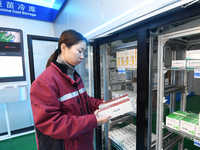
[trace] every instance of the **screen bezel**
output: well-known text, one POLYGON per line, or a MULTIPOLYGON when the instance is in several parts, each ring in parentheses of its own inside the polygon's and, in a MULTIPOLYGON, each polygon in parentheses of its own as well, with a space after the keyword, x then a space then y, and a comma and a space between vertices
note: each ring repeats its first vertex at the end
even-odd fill
POLYGON ((4 77, 0 77, 0 83, 13 82, 26 81, 25 65, 24 56, 23 38, 23 33, 21 29, 16 29, 10 28, 0 27, 0 31, 6 31, 15 32, 19 32, 20 34, 20 42, 21 50, 20 54, 19 52, 0 52, 0 56, 21 56, 22 58, 22 64, 23 72, 23 76, 14 76, 4 77))

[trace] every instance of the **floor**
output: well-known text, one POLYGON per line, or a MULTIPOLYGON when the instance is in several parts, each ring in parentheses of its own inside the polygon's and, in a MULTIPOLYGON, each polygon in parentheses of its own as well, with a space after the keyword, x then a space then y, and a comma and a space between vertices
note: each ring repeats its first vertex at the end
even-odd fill
MULTIPOLYGON (((0 150, 37 150, 36 146, 35 133, 33 133, 26 135, 22 136, 7 140, 1 141, 0 142, 0 150)), ((200 112, 200 106, 199 108, 200 100, 200 95, 196 95, 188 98, 187 103, 187 111, 200 112)), ((184 149, 193 150, 200 150, 200 147, 194 146, 194 145, 193 141, 186 139, 184 141, 184 149)), ((177 109, 179 109, 180 105, 178 101, 177 104, 177 109)), ((173 150, 177 150, 177 146, 175 146, 173 150)), ((157 122, 153 119, 152 122, 153 123, 157 122)))
POLYGON ((25 135, 18 137, 17 137, 10 139, 2 141, 0 141, 0 150, 37 150, 35 137, 35 133, 30 133, 32 134, 25 135))

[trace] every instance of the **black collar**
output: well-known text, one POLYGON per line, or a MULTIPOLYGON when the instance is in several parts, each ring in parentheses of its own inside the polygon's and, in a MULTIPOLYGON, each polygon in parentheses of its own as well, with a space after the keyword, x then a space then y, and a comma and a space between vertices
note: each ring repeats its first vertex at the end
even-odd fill
MULTIPOLYGON (((55 59, 52 60, 52 61, 62 72, 63 73, 67 75, 68 66, 63 64, 57 63, 55 59)), ((74 73, 74 74, 78 76, 79 78, 80 76, 77 72, 76 70, 74 73)), ((75 80, 76 80, 76 79, 75 78, 75 80)))

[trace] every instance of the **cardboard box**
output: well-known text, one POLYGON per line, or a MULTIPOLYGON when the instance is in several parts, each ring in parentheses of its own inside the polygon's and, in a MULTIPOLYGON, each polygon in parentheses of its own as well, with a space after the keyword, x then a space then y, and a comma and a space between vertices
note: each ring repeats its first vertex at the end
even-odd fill
POLYGON ((131 49, 133 50, 128 50, 129 52, 129 60, 128 58, 129 62, 129 68, 133 68, 136 69, 137 67, 137 49, 131 49))
POLYGON ((124 64, 125 66, 124 57, 124 51, 120 51, 120 64, 119 68, 125 68, 125 67, 124 64))
POLYGON ((186 60, 196 59, 200 59, 200 50, 189 50, 191 51, 186 51, 186 60))
POLYGON ((191 113, 185 112, 178 110, 179 111, 175 111, 174 114, 176 114, 181 115, 185 117, 189 115, 191 113))
POLYGON ((186 67, 186 61, 184 60, 173 60, 172 63, 172 69, 185 69, 186 67))
POLYGON ((97 116, 100 118, 105 118, 103 117, 111 116, 111 118, 115 118, 116 117, 132 111, 133 111, 133 106, 132 108, 131 102, 128 96, 128 94, 123 96, 122 96, 115 99, 113 99, 103 104, 99 105, 100 112, 99 112, 97 116))
POLYGON ((182 119, 181 120, 180 130, 186 133, 193 135, 195 135, 196 126, 198 122, 198 119, 195 118, 185 117, 182 119))
POLYGON ((130 68, 129 63, 129 51, 127 50, 125 51, 124 52, 124 64, 125 68, 130 68))
POLYGON ((187 117, 199 119, 199 114, 191 113, 190 112, 187 116, 187 117))
POLYGON ((173 114, 171 114, 167 116, 166 117, 166 126, 178 131, 179 131, 180 127, 180 123, 182 118, 183 120, 184 116, 172 113, 173 114))
POLYGON ((187 64, 186 68, 189 69, 199 69, 200 67, 200 60, 187 60, 187 64))
POLYGON ((199 138, 200 138, 200 125, 198 123, 196 126, 195 136, 199 138))
POLYGON ((116 52, 116 58, 117 68, 120 68, 120 52, 116 52))

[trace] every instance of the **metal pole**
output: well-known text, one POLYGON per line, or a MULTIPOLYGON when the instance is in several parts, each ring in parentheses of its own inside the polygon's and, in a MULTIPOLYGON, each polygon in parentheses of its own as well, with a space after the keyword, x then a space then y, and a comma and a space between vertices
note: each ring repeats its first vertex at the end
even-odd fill
POLYGON ((4 105, 5 115, 7 128, 8 136, 11 136, 10 123, 9 119, 8 108, 7 103, 4 103, 4 105))
POLYGON ((152 84, 153 70, 153 42, 154 38, 152 37, 150 37, 149 53, 149 89, 148 93, 149 91, 148 96, 148 130, 147 145, 147 150, 151 150, 151 142, 152 126, 152 94, 153 94, 152 90, 152 86, 153 82, 152 84))
MULTIPOLYGON (((109 75, 108 71, 109 67, 107 61, 108 63, 108 56, 107 47, 104 51, 103 49, 103 76, 104 82, 103 80, 104 84, 104 100, 107 101, 109 100, 109 75)), ((109 139, 108 134, 110 126, 109 125, 108 126, 109 122, 105 124, 105 142, 106 150, 110 150, 110 142, 108 142, 109 139)))
POLYGON ((162 149, 163 141, 162 142, 163 136, 162 124, 163 122, 163 95, 164 91, 163 87, 164 81, 164 75, 163 70, 164 66, 163 59, 163 36, 161 35, 159 36, 158 37, 158 79, 157 84, 158 82, 157 91, 157 120, 156 137, 156 150, 160 150, 162 149))

